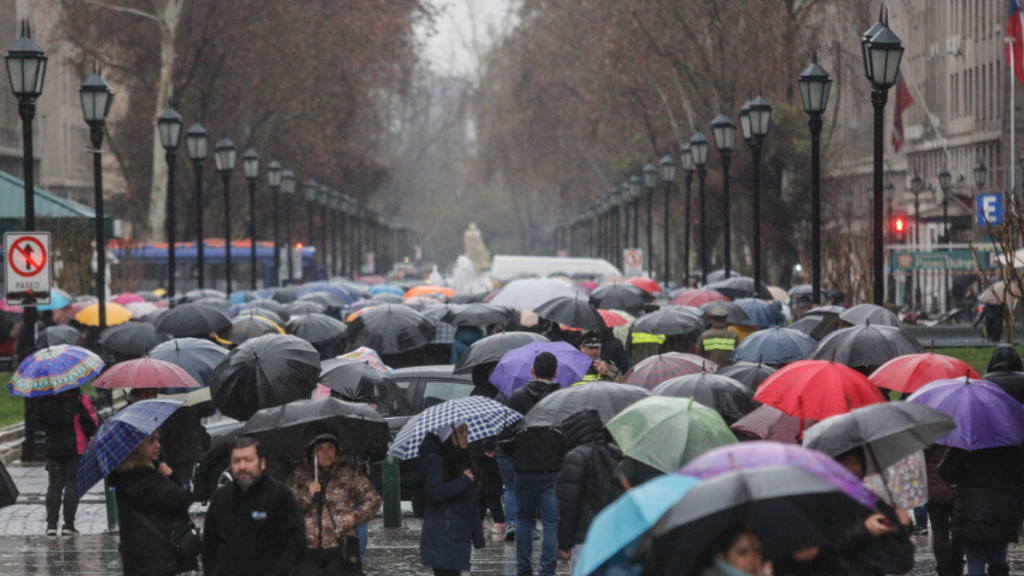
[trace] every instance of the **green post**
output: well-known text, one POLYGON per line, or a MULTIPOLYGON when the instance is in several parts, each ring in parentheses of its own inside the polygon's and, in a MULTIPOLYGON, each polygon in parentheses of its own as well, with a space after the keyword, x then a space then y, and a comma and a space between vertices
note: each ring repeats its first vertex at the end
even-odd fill
POLYGON ((118 511, 115 497, 113 492, 110 488, 109 483, 105 477, 103 483, 104 488, 103 492, 105 501, 108 525, 108 532, 113 533, 118 531, 118 511))
POLYGON ((382 463, 382 489, 384 524, 384 528, 402 528, 402 522, 400 476, 399 461, 393 456, 388 456, 382 463))

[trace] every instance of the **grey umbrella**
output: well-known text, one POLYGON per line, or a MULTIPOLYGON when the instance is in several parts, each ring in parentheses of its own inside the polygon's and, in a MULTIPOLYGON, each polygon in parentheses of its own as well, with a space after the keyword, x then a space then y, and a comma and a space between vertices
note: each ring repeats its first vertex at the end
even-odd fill
POLYGON ((557 427, 567 417, 577 412, 588 409, 596 409, 604 423, 633 403, 651 395, 646 389, 639 387, 599 381, 583 384, 577 385, 554 392, 545 397, 529 411, 524 420, 524 427, 536 427, 540 426, 557 427))
POLYGON ((852 326, 869 324, 877 326, 886 326, 901 327, 902 323, 896 315, 890 311, 880 306, 873 304, 860 304, 849 309, 839 315, 840 320, 852 326))
POLYGON ((808 359, 819 360, 831 360, 859 370, 873 370, 895 357, 923 352, 923 348, 915 338, 899 328, 884 326, 865 325, 847 328, 835 331, 823 338, 808 355, 808 359))
POLYGON ((734 379, 716 374, 708 373, 700 373, 681 376, 667 380, 655 388, 651 393, 656 396, 683 397, 692 397, 698 402, 716 411, 730 424, 741 418, 755 407, 752 390, 734 379))

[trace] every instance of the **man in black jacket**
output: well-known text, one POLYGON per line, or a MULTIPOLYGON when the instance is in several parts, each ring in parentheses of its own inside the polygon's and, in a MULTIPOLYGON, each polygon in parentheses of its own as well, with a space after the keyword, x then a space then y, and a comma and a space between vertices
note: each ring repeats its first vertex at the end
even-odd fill
POLYGON ((218 490, 214 495, 206 515, 203 554, 204 573, 213 576, 283 576, 295 574, 302 562, 305 546, 305 528, 303 511, 290 490, 283 484, 265 475, 266 462, 257 439, 242 437, 235 441, 231 453, 231 471, 234 482, 218 490))
POLYGON ((994 351, 987 368, 988 372, 982 378, 996 384, 1019 402, 1024 404, 1024 369, 1024 363, 1014 347, 1008 344, 1000 344, 994 351))

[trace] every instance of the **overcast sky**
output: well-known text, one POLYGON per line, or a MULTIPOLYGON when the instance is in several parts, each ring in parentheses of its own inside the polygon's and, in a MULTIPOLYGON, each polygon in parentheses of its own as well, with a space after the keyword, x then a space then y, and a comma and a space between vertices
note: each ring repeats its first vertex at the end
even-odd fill
POLYGON ((437 72, 474 75, 477 71, 480 58, 502 32, 507 31, 509 24, 509 0, 439 0, 440 13, 435 24, 436 33, 425 42, 424 57, 437 72))

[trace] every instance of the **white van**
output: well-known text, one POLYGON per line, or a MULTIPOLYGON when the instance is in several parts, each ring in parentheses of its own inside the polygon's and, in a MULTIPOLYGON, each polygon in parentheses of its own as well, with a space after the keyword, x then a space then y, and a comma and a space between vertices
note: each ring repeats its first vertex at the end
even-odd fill
POLYGON ((607 260, 596 258, 497 255, 493 259, 490 271, 491 276, 500 280, 507 280, 521 276, 533 276, 546 277, 554 275, 562 275, 571 276, 575 274, 583 274, 592 275, 602 278, 612 276, 622 276, 621 271, 607 260))

